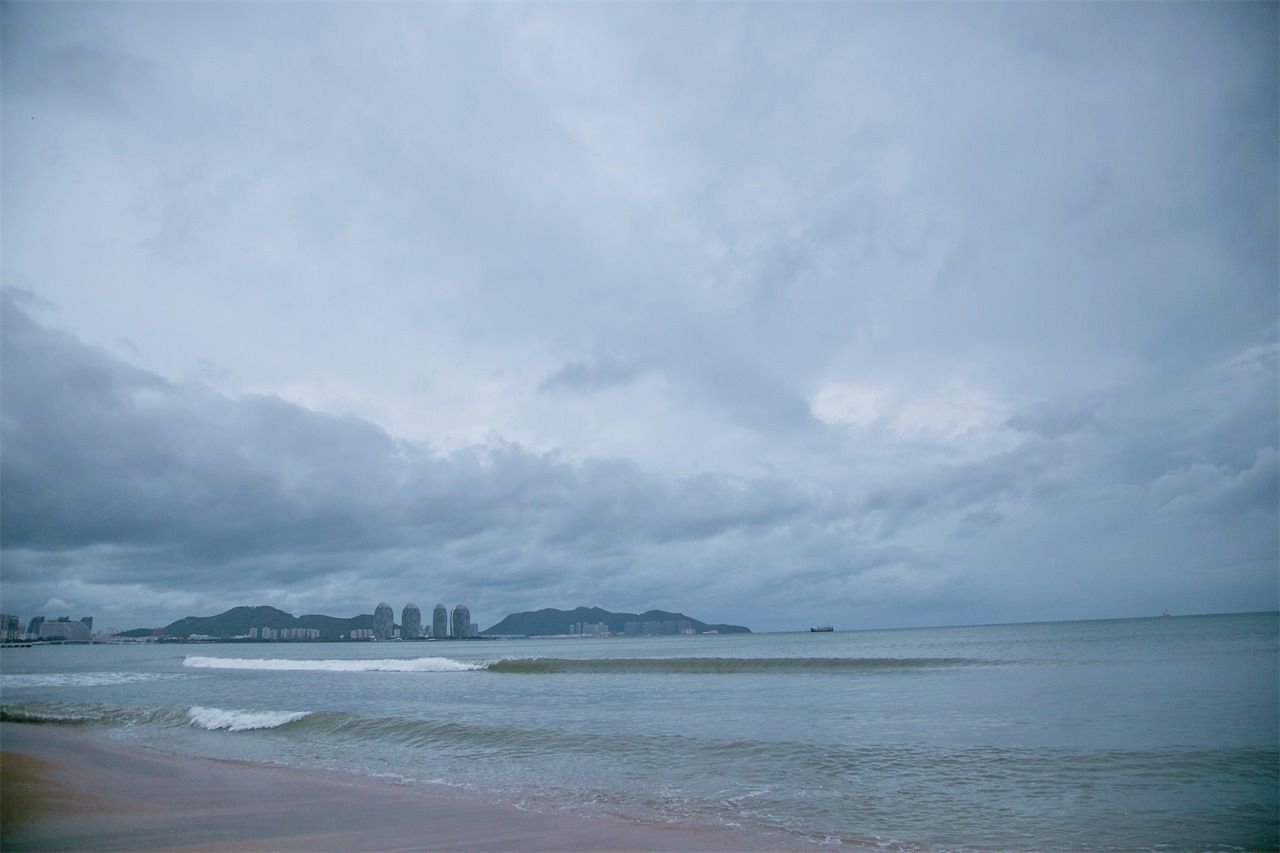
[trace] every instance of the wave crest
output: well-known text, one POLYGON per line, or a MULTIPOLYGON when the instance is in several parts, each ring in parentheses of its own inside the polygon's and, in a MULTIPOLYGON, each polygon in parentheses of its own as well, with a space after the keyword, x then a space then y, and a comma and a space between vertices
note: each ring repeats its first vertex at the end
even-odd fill
POLYGON ((223 730, 233 732, 276 728, 303 719, 312 712, 272 711, 254 711, 235 709, 223 709, 210 707, 192 706, 187 712, 187 718, 190 724, 198 728, 209 730, 223 730))
POLYGON ((182 665, 193 668, 261 670, 272 671, 375 672, 452 672, 484 669, 483 665, 462 662, 442 657, 428 657, 405 659, 346 660, 339 659, 317 660, 283 659, 258 659, 187 656, 182 665))

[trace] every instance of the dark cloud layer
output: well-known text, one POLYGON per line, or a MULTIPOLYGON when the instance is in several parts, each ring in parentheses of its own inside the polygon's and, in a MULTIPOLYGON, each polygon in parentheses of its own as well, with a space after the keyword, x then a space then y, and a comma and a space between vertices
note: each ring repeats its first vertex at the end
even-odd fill
MULTIPOLYGON (((39 324, 11 293, 4 304, 3 464, 1 470, 6 595, 34 606, 52 596, 125 600, 143 590, 163 607, 171 595, 188 607, 283 599, 346 612, 394 590, 408 597, 473 599, 492 612, 564 600, 693 605, 767 619, 760 595, 794 608, 813 595, 847 597, 844 606, 940 604, 974 607, 954 551, 967 525, 1000 526, 1006 514, 1078 513, 1086 500, 1109 500, 1140 520, 1137 538, 1159 535, 1186 546, 1185 519, 1198 517, 1239 536, 1236 549, 1265 567, 1276 510, 1276 449, 1270 445, 1237 462, 1228 457, 1240 438, 1230 432, 1202 445, 1194 460, 1119 495, 1073 467, 1096 452, 1063 444, 1057 427, 1013 452, 884 484, 862 496, 775 477, 747 479, 711 474, 671 478, 648 473, 626 460, 595 459, 576 464, 507 444, 443 454, 390 436, 366 420, 322 414, 270 396, 229 397, 197 384, 175 384, 39 324), (950 547, 927 532, 947 518, 957 522, 950 547), (911 543, 929 541, 934 553, 911 543)), ((1000 602, 1004 580, 997 573, 981 596, 1000 602)), ((1248 597, 1224 597, 1224 604, 1247 606, 1248 597)), ((1106 547, 1116 547, 1115 534, 1098 532, 1106 547)), ((1087 418, 1105 432, 1106 414, 1087 418)), ((1158 585, 1161 567, 1153 565, 1148 581, 1158 585)))
POLYGON ((546 392, 565 391, 588 394, 614 387, 628 384, 636 379, 638 372, 634 367, 610 358, 589 361, 578 360, 567 363, 546 377, 539 385, 539 390, 546 392))

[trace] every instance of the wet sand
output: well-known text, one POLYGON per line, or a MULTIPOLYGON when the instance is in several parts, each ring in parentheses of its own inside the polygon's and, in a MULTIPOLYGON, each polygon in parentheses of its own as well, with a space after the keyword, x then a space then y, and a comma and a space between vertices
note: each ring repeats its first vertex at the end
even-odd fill
POLYGON ((731 831, 638 823, 610 815, 542 814, 433 787, 226 761, 189 758, 109 742, 81 729, 2 722, 0 730, 0 846, 5 851, 40 850, 321 850, 720 851, 777 849, 764 839, 731 831))

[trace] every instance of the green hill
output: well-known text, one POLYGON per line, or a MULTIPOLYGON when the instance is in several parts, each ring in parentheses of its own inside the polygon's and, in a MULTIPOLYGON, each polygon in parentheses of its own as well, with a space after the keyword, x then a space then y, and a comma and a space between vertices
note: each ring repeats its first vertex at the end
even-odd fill
POLYGON ((363 614, 349 618, 344 618, 313 614, 298 617, 270 606, 239 606, 214 616, 200 617, 184 617, 164 627, 165 637, 186 637, 193 634, 221 637, 243 636, 252 628, 314 628, 320 630, 320 640, 334 640, 354 629, 373 628, 373 614, 363 614))
POLYGON ((549 608, 510 614, 501 621, 481 633, 493 635, 515 635, 540 636, 570 634, 570 626, 580 622, 597 623, 607 623, 610 633, 623 634, 626 622, 643 622, 690 621, 697 632, 713 630, 723 633, 750 633, 750 629, 743 626, 706 623, 683 614, 657 610, 650 610, 640 614, 611 612, 597 607, 579 607, 572 610, 562 610, 549 608))

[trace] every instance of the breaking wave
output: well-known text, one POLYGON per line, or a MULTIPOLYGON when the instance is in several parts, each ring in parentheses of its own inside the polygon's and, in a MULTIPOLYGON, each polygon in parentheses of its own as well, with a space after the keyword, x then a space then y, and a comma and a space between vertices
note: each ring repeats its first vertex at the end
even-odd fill
POLYGON ((717 658, 713 657, 577 659, 563 658, 510 658, 493 661, 462 661, 439 657, 403 659, 347 660, 257 659, 187 656, 182 665, 192 668, 280 671, 366 672, 454 672, 484 670, 501 674, 642 673, 656 674, 855 673, 906 671, 997 663, 993 661, 953 657, 908 658, 717 658))
POLYGON ((542 658, 504 659, 487 664, 489 672, 523 674, 594 673, 748 674, 753 673, 842 673, 883 672, 989 664, 993 662, 968 658, 940 657, 930 658, 644 658, 578 659, 542 658))
POLYGON ((441 657, 429 657, 405 659, 346 660, 338 659, 320 660, 237 658, 186 656, 183 666, 195 668, 281 671, 368 672, 446 672, 469 671, 483 669, 483 664, 467 663, 441 657))
POLYGON ((259 711, 196 706, 183 710, 168 708, 119 707, 90 703, 34 703, 11 703, 0 706, 0 721, 26 724, 130 726, 151 724, 164 727, 187 726, 205 730, 234 732, 276 728, 305 719, 311 712, 280 711, 272 710, 259 711))
POLYGON ((222 730, 234 732, 262 729, 271 729, 300 720, 308 716, 311 712, 271 711, 255 711, 193 706, 187 712, 186 716, 191 725, 208 730, 222 730))

